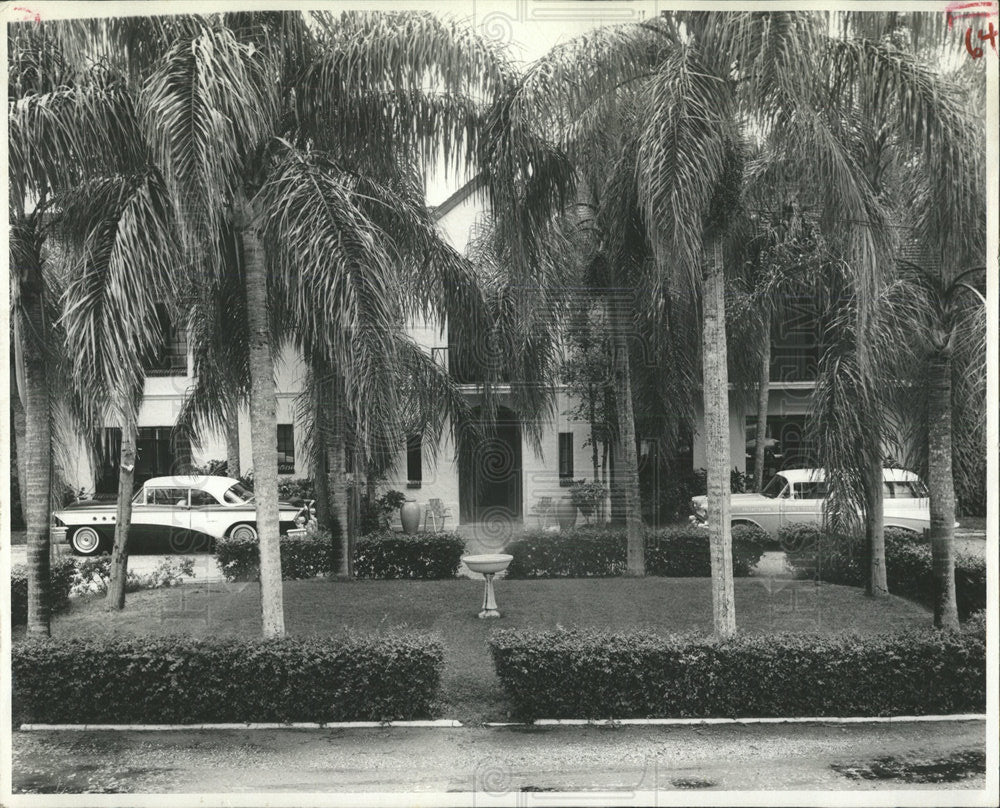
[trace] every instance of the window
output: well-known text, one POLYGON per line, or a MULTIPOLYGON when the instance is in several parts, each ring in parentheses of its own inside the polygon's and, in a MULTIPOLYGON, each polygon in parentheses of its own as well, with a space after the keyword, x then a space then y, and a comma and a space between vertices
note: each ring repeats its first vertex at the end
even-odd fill
POLYGON ((200 507, 217 505, 219 504, 213 495, 206 491, 198 489, 191 489, 190 503, 192 507, 200 507))
POLYGON ((120 460, 121 444, 121 429, 116 427, 105 428, 95 448, 98 460, 98 466, 96 470, 95 495, 109 495, 116 494, 118 489, 118 468, 120 460))
POLYGON ((795 484, 795 498, 807 500, 816 499, 824 499, 827 495, 828 491, 826 481, 822 482, 808 482, 795 484))
POLYGON ((772 498, 787 497, 787 481, 782 475, 775 475, 764 487, 760 493, 766 497, 772 498))
POLYGON ((148 376, 186 376, 188 367, 187 360, 188 347, 185 330, 172 321, 165 306, 157 303, 156 310, 162 336, 162 344, 150 359, 148 366, 148 376))
POLYGON ((883 486, 883 495, 885 499, 893 499, 926 498, 928 495, 927 490, 922 481, 884 481, 883 486))
POLYGON ((188 489, 184 488, 165 487, 163 488, 155 487, 157 488, 147 488, 147 504, 172 507, 183 506, 187 506, 188 502, 188 489))
POLYGON ((573 462, 573 432, 561 432, 559 435, 559 473, 560 485, 567 486, 572 484, 574 471, 573 462))
POLYGON ((421 487, 422 481, 422 435, 412 435, 407 438, 407 488, 413 489, 421 487))
POLYGON ((172 432, 172 427, 140 427, 137 431, 137 453, 135 475, 137 483, 144 482, 154 477, 165 476, 178 473, 175 463, 176 457, 174 444, 171 438, 172 432))
POLYGON ((295 474, 294 432, 293 425, 287 424, 279 424, 277 427, 277 440, 278 474, 295 474))
POLYGON ((253 493, 241 483, 236 483, 224 493, 224 499, 227 504, 244 504, 250 502, 253 498, 253 493))

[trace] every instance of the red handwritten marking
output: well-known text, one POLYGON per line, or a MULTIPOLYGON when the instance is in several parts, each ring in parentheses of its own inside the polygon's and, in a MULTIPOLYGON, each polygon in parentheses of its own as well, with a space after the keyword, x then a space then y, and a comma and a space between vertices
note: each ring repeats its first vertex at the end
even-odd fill
POLYGON ((24 15, 21 19, 24 21, 28 21, 41 22, 41 14, 38 12, 25 7, 12 7, 12 11, 21 11, 24 15))
POLYGON ((969 27, 966 32, 965 41, 967 51, 972 58, 976 59, 981 58, 984 54, 983 47, 973 47, 972 42, 972 27, 969 27))
POLYGON ((982 0, 979 2, 954 2, 949 5, 946 10, 948 28, 952 28, 954 20, 958 19, 971 18, 992 17, 996 12, 997 3, 993 0, 982 0), (967 11, 966 9, 976 9, 967 11))

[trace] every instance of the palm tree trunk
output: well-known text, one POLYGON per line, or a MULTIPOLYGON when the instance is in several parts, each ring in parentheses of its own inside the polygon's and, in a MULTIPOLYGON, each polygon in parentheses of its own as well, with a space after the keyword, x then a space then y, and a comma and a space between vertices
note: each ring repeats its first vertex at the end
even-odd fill
POLYGON ((934 579, 934 626, 952 629, 959 627, 956 598, 954 544, 955 498, 952 464, 952 395, 951 387, 952 363, 950 350, 946 347, 935 351, 930 366, 928 409, 928 452, 929 456, 928 481, 930 500, 932 564, 934 579))
POLYGON ((329 527, 330 520, 329 481, 327 470, 328 434, 327 404, 325 399, 323 380, 329 375, 323 362, 314 356, 313 361, 313 387, 314 393, 312 402, 313 416, 313 425, 311 465, 310 469, 315 500, 316 518, 319 525, 325 529, 329 527))
POLYGON ((351 566, 347 519, 349 510, 349 501, 346 471, 345 432, 346 411, 344 406, 343 387, 339 374, 335 373, 329 405, 330 429, 330 438, 327 448, 327 461, 329 477, 329 491, 331 508, 330 525, 333 539, 339 542, 339 553, 338 576, 349 577, 351 566))
POLYGON ((721 238, 714 238, 706 244, 706 258, 703 276, 703 382, 705 441, 707 472, 707 516, 710 539, 714 630, 718 636, 730 636, 736 632, 730 513, 730 444, 729 401, 725 320, 724 273, 721 238))
POLYGON ((889 593, 887 582, 884 535, 884 505, 882 463, 880 454, 876 453, 872 458, 868 470, 866 520, 865 526, 869 573, 866 589, 868 595, 875 597, 886 597, 889 593))
POLYGON ((619 487, 624 512, 627 541, 627 574, 634 576, 645 576, 644 549, 636 451, 636 440, 631 389, 631 380, 627 338, 619 318, 616 315, 613 340, 613 377, 618 426, 618 450, 615 467, 616 483, 619 487))
POLYGON ((241 474, 239 429, 239 408, 237 402, 233 400, 228 408, 226 430, 227 475, 232 478, 239 478, 241 474))
POLYGON ((762 328, 761 357, 760 374, 758 384, 758 391, 756 426, 756 441, 754 459, 754 490, 760 492, 764 484, 764 469, 766 453, 766 441, 767 419, 769 400, 769 387, 771 344, 771 315, 766 313, 762 328))
POLYGON ((50 392, 43 339, 47 336, 41 280, 39 276, 30 284, 22 284, 22 301, 25 312, 26 328, 21 329, 25 392, 25 475, 21 482, 26 490, 25 518, 27 534, 28 596, 27 631, 29 635, 50 636, 50 552, 49 527, 52 468, 51 453, 50 392))
POLYGON ((249 203, 239 199, 236 210, 238 225, 242 232, 249 337, 250 403, 251 442, 260 554, 260 573, 262 632, 265 637, 282 637, 285 633, 279 531, 276 408, 275 386, 268 312, 267 277, 263 250, 249 203))
POLYGON ((26 477, 27 473, 26 452, 26 420, 25 411, 14 378, 15 373, 11 373, 10 397, 12 412, 12 452, 15 457, 15 464, 18 484, 19 504, 22 521, 27 513, 27 494, 26 477))
POLYGON ((124 406, 127 411, 123 419, 119 469, 119 479, 115 531, 110 566, 110 578, 105 603, 106 610, 123 610, 125 605, 128 562, 128 551, 127 542, 131 520, 137 433, 136 414, 130 401, 124 406))
POLYGON ((588 385, 588 414, 590 429, 590 435, 593 475, 593 480, 595 483, 599 481, 599 461, 598 442, 596 436, 596 397, 597 393, 594 385, 588 385))

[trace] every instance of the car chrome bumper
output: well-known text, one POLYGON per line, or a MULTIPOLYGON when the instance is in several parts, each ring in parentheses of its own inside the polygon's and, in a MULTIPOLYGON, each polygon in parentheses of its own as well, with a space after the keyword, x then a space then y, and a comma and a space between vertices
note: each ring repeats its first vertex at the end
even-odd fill
POLYGON ((59 544, 67 541, 67 533, 68 531, 66 526, 52 526, 50 529, 50 544, 59 544))

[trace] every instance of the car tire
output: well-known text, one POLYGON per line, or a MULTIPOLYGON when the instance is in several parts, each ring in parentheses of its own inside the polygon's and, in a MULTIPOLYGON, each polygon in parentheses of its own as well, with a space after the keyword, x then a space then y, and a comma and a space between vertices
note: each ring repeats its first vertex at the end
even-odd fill
POLYGON ((91 556, 98 555, 102 550, 104 542, 100 533, 94 528, 87 526, 76 528, 70 539, 70 544, 74 553, 81 556, 91 556))
POLYGON ((255 525, 247 523, 241 523, 232 527, 227 536, 232 539, 245 540, 258 540, 258 534, 255 525))

